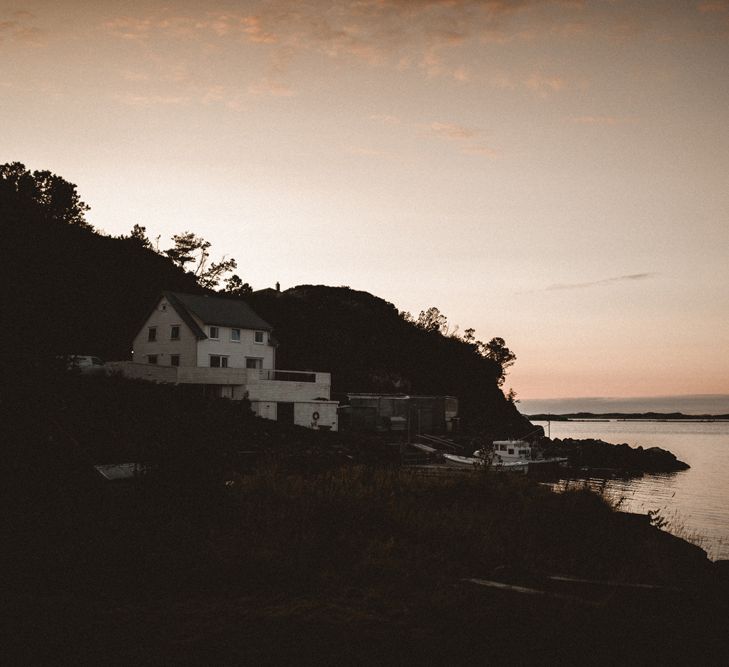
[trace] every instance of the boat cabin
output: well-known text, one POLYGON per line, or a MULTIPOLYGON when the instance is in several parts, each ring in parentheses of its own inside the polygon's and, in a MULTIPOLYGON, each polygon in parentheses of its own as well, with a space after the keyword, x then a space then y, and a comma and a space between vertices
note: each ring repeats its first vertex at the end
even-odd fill
POLYGON ((502 440, 493 442, 493 446, 494 458, 498 461, 506 462, 530 460, 532 457, 532 449, 530 443, 523 440, 502 440))

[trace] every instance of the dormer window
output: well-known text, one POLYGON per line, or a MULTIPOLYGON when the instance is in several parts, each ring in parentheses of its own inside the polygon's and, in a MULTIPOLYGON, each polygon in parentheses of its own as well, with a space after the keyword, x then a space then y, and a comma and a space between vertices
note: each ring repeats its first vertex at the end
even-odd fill
POLYGON ((209 336, 211 339, 218 340, 219 338, 219 328, 216 326, 210 326, 209 329, 209 336))
POLYGON ((156 327, 149 327, 148 330, 148 342, 155 342, 157 339, 156 335, 157 331, 156 327))
POLYGON ((240 342, 241 338, 241 333, 240 329, 236 328, 232 328, 231 331, 230 340, 233 342, 240 342))
POLYGON ((172 325, 170 329, 170 340, 179 340, 180 338, 180 326, 178 325, 172 325))
POLYGON ((255 331, 254 334, 254 342, 256 343, 260 343, 260 344, 264 343, 264 332, 262 331, 255 331))

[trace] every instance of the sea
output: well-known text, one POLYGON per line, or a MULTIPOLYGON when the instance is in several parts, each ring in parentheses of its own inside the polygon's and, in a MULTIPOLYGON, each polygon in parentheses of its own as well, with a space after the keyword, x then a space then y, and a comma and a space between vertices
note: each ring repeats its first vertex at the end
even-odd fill
POLYGON ((609 479, 593 476, 587 480, 591 486, 602 488, 619 506, 619 510, 645 514, 651 511, 663 525, 663 529, 701 546, 712 560, 729 559, 729 421, 684 421, 587 420, 583 421, 534 421, 554 438, 593 438, 616 444, 626 443, 631 446, 656 447, 667 449, 692 467, 686 471, 663 474, 647 474, 640 477, 609 479))

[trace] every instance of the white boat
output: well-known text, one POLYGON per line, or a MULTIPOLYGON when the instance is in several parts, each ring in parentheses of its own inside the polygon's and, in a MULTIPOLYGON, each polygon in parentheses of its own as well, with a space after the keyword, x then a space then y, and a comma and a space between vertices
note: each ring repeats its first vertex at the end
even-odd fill
POLYGON ((480 450, 475 451, 473 457, 462 456, 444 453, 442 455, 447 466, 465 469, 474 469, 486 465, 492 470, 499 472, 510 472, 527 474, 530 467, 536 468, 554 466, 567 466, 567 458, 533 458, 532 448, 531 444, 523 440, 493 441, 493 449, 484 451, 480 450))
POLYGON ((442 456, 447 466, 462 468, 467 468, 472 469, 483 465, 483 460, 475 457, 468 457, 444 453, 442 456))

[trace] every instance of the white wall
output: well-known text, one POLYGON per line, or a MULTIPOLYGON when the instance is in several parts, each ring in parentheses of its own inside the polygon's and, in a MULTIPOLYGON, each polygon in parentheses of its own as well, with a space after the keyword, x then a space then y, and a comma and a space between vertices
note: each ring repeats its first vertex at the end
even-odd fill
POLYGON ((166 298, 162 297, 136 336, 133 343, 133 361, 137 363, 147 363, 147 354, 158 354, 158 364, 164 366, 170 366, 170 356, 174 354, 180 355, 180 366, 197 366, 197 340, 191 329, 187 326, 166 298), (180 325, 180 340, 170 340, 171 325, 180 325), (148 328, 156 325, 157 331, 157 340, 153 342, 148 342, 148 328))
MULTIPOLYGON (((217 355, 228 356, 228 368, 246 368, 246 357, 261 358, 264 369, 274 369, 274 348, 269 341, 269 332, 263 331, 264 343, 256 343, 254 339, 255 330, 240 329, 240 342, 231 341, 231 327, 218 327, 219 335, 219 340, 214 340, 209 338, 198 343, 197 365, 201 367, 210 367, 210 355, 217 355)), ((203 331, 209 336, 210 326, 206 324, 200 324, 203 331)))
POLYGON ((311 402, 295 402, 294 407, 294 423, 308 428, 317 428, 320 426, 329 426, 333 432, 338 430, 338 417, 337 413, 338 403, 335 401, 315 401, 311 402), (319 418, 314 420, 314 413, 318 413, 319 418))
POLYGON ((265 402, 251 401, 251 407, 255 414, 260 417, 272 420, 276 420, 277 416, 277 406, 275 402, 265 402))

